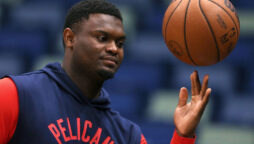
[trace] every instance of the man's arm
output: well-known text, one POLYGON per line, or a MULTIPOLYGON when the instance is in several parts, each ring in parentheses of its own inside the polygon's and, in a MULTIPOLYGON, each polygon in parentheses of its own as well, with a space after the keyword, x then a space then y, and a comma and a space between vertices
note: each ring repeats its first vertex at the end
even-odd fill
POLYGON ((9 78, 3 78, 5 79, 0 79, 0 143, 2 144, 6 144, 12 137, 15 131, 18 119, 19 107, 18 95, 16 87, 13 81, 9 78))

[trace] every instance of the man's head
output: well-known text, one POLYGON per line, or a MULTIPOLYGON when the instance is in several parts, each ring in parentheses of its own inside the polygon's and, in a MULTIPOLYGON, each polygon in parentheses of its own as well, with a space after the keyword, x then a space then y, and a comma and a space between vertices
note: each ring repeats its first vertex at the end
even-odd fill
POLYGON ((122 17, 120 12, 118 8, 116 8, 113 4, 108 2, 105 0, 83 0, 78 3, 72 6, 68 12, 66 16, 64 27, 64 29, 69 28, 73 29, 74 25, 79 23, 83 21, 82 20, 86 19, 87 21, 89 18, 90 14, 101 13, 106 14, 117 17, 119 19, 122 21, 122 17))
POLYGON ((113 77, 115 73, 119 67, 123 59, 124 53, 123 48, 123 44, 125 40, 125 35, 122 22, 122 18, 120 12, 114 5, 103 0, 86 0, 78 3, 71 8, 67 15, 63 34, 63 38, 65 49, 65 55, 63 64, 66 69, 67 66, 69 72, 73 75, 80 77, 84 76, 97 77, 101 78, 105 80, 113 77))

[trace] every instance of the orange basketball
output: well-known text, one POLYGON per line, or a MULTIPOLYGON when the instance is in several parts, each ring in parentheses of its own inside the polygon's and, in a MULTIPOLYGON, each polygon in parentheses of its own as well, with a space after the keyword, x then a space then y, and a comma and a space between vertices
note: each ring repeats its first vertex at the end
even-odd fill
POLYGON ((218 63, 219 62, 229 55, 234 48, 237 42, 239 37, 240 29, 239 19, 235 8, 229 0, 173 0, 164 14, 162 31, 165 42, 168 48, 177 58, 186 63, 191 65, 200 66, 206 66, 218 63))

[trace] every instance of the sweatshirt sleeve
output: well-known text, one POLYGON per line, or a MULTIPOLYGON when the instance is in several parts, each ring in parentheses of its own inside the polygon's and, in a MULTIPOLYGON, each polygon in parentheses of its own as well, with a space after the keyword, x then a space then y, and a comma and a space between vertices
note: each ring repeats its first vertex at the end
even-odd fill
POLYGON ((9 78, 2 78, 4 79, 0 79, 0 143, 3 144, 7 144, 8 142, 12 137, 15 131, 18 119, 19 107, 18 94, 16 86, 13 81, 9 78))
MULTIPOLYGON (((175 129, 173 136, 171 140, 171 143, 169 144, 194 144, 196 139, 196 135, 195 138, 190 138, 182 137, 177 134, 176 130, 175 129)), ((143 134, 142 133, 141 138, 140 144, 148 144, 143 134)))
POLYGON ((194 144, 196 139, 196 135, 194 138, 188 138, 179 136, 177 132, 176 131, 175 129, 173 136, 171 140, 171 143, 169 144, 194 144))

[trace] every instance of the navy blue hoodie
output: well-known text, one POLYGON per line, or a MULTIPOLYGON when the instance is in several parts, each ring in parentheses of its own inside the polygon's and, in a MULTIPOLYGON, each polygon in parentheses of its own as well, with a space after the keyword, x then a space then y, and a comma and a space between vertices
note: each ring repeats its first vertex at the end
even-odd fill
POLYGON ((18 90, 19 100, 19 115, 17 127, 13 137, 10 142, 10 144, 62 144, 76 144, 80 143, 99 144, 140 144, 141 136, 140 128, 135 124, 128 120, 122 117, 115 111, 110 108, 110 102, 108 93, 103 89, 102 89, 99 97, 92 100, 87 99, 64 71, 59 63, 53 63, 40 70, 17 76, 10 76, 15 83, 18 90))

